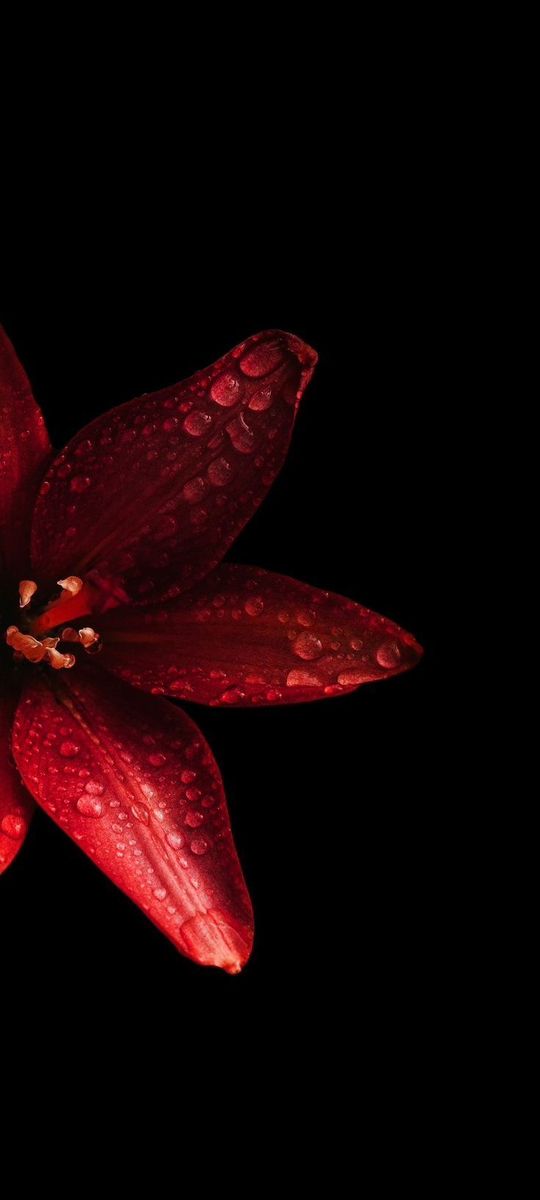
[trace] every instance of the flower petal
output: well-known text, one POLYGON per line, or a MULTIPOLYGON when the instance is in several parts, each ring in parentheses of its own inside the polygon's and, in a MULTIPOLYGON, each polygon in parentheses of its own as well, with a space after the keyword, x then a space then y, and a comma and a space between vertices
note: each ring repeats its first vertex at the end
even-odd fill
POLYGON ((186 715, 162 699, 145 697, 87 664, 71 672, 34 674, 21 699, 14 724, 13 743, 16 764, 36 800, 118 886, 139 905, 184 954, 202 964, 218 966, 233 974, 240 970, 249 956, 253 935, 252 909, 232 840, 222 782, 213 755, 198 728, 186 715))
POLYGON ((22 847, 34 808, 34 802, 22 784, 11 759, 11 730, 16 700, 14 696, 4 691, 0 696, 0 875, 5 871, 22 847))
POLYGON ((18 580, 28 573, 30 519, 37 485, 50 452, 50 445, 42 414, 33 397, 28 379, 4 330, 0 325, 0 574, 18 580))
POLYGON ((81 577, 94 569, 118 597, 144 603, 180 593, 215 567, 263 498, 284 460, 300 396, 312 376, 317 354, 293 335, 273 331, 256 335, 189 381, 131 401, 97 419, 78 434, 51 466, 36 505, 32 540, 33 568, 37 577, 53 581, 72 572, 81 577))
POLYGON ((160 690, 172 696, 209 704, 280 704, 317 699, 350 691, 363 683, 388 677, 413 667, 423 652, 413 637, 391 621, 345 598, 260 569, 226 563, 190 592, 160 608, 112 610, 102 618, 103 652, 99 663, 144 690, 160 690))

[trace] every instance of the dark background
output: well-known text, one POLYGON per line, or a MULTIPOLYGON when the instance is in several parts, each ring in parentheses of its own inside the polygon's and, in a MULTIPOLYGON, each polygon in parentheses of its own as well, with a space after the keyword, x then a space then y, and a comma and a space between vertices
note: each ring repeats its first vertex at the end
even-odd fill
POLYGON ((226 784, 233 830, 257 916, 253 959, 238 978, 196 966, 184 958, 46 817, 38 811, 24 849, 0 883, 3 967, 13 995, 39 994, 39 1005, 61 1025, 72 1020, 85 1036, 98 1025, 171 1021, 181 1042, 192 1031, 211 1043, 222 1020, 263 1040, 287 1033, 302 1044, 306 1022, 321 1028, 321 1053, 331 1054, 362 1028, 373 1055, 410 1052, 411 1041, 428 1038, 445 985, 444 968, 448 815, 440 804, 442 699, 441 502, 437 466, 449 389, 445 318, 444 253, 437 223, 404 194, 398 206, 387 187, 374 184, 362 212, 314 228, 294 209, 283 224, 193 234, 180 222, 155 242, 155 224, 140 244, 136 228, 110 235, 104 253, 94 229, 78 230, 71 256, 69 239, 50 245, 47 259, 24 257, 2 294, 0 316, 25 365, 57 448, 84 423, 113 405, 184 378, 260 328, 280 327, 297 333, 319 350, 320 364, 302 406, 289 458, 268 498, 229 555, 350 596, 410 629, 425 648, 425 659, 413 672, 329 702, 273 710, 237 711, 189 708, 213 748, 226 784))

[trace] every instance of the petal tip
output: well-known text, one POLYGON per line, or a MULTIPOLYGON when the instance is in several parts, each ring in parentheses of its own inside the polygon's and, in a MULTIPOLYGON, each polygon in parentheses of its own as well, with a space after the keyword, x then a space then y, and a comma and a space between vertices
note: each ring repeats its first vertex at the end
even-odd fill
POLYGON ((253 944, 253 929, 234 920, 219 910, 210 910, 203 913, 197 913, 182 925, 180 940, 180 947, 188 956, 201 965, 220 968, 232 975, 239 974, 249 959, 253 944))

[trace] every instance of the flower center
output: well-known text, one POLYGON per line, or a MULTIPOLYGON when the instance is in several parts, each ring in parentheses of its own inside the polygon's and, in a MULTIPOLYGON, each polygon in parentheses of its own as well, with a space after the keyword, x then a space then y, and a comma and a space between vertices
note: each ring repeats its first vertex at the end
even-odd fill
POLYGON ((19 585, 19 599, 23 628, 13 624, 6 629, 5 642, 11 647, 18 662, 24 659, 32 663, 44 662, 55 670, 72 668, 76 661, 75 653, 58 649, 59 643, 78 644, 88 653, 94 653, 101 648, 100 636, 93 628, 87 625, 77 628, 71 623, 92 612, 94 597, 93 587, 76 576, 70 576, 58 581, 61 592, 36 616, 32 617, 28 610, 37 591, 37 584, 31 580, 22 580, 19 585), (53 636, 49 636, 51 631, 56 631, 53 636))

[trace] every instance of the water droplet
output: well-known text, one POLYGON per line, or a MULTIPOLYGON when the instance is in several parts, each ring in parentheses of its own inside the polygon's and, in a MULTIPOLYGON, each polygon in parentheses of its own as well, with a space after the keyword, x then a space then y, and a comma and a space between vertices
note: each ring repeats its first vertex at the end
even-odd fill
POLYGON ((393 640, 389 640, 382 643, 379 647, 376 653, 376 661, 382 668, 391 669, 395 667, 400 663, 401 657, 401 651, 397 642, 393 640))
POLYGON ((15 813, 4 815, 0 824, 0 829, 3 834, 13 840, 19 840, 26 833, 27 823, 22 815, 15 813))
POLYGON ((362 639, 357 637, 350 638, 350 648, 356 651, 362 649, 364 643, 362 639))
POLYGON ((260 597, 250 597, 246 602, 244 606, 246 612, 251 616, 257 616, 264 610, 264 600, 260 597))
POLYGON ((245 375, 252 378, 258 378, 266 375, 281 365, 283 358, 283 351, 277 342, 270 342, 255 346, 246 353, 240 362, 240 367, 245 375))
POLYGON ((292 648, 295 654, 300 658, 306 660, 312 660, 318 658, 321 654, 323 649, 321 641, 312 633, 305 632, 298 635, 295 639, 292 648))
POLYGON ((67 758, 75 757, 79 752, 80 748, 78 744, 70 740, 63 741, 59 748, 60 755, 67 758))
POLYGON ((193 853, 199 856, 203 855, 207 851, 208 847, 208 843, 205 839, 201 837, 197 837, 192 840, 190 844, 190 848, 193 853))
POLYGON ((189 810, 185 817, 185 824, 192 828, 195 828, 201 825, 204 821, 204 814, 196 810, 189 810))
POLYGON ((97 795, 81 795, 76 803, 76 809, 84 816, 94 818, 98 818, 102 816, 104 807, 102 802, 97 795))
POLYGON ((192 770, 184 770, 181 774, 181 782, 184 784, 188 784, 194 781, 196 777, 196 772, 192 770))
POLYGON ((208 430, 212 420, 210 414, 195 411, 187 415, 183 423, 184 430, 193 437, 199 437, 208 430))
POLYGON ((163 765, 166 761, 166 756, 161 753, 154 753, 148 756, 148 761, 150 765, 156 768, 163 765))
POLYGON ((71 480, 70 487, 71 492, 82 493, 91 485, 91 478, 88 476, 77 475, 71 480))
POLYGON ((180 849, 184 844, 184 837, 179 833, 175 832, 171 832, 166 835, 166 840, 169 845, 174 849, 180 849))
POLYGON ((100 782, 96 781, 90 779, 85 785, 85 789, 88 794, 93 795, 99 796, 103 795, 105 789, 104 785, 100 782))
POLYGON ((315 615, 310 613, 306 610, 299 610, 296 614, 297 623, 304 627, 309 627, 313 625, 315 619, 315 615))
POLYGON ((278 621, 282 624, 286 624, 289 620, 289 613, 285 611, 278 612, 278 621))
POLYGON ((149 824, 149 814, 148 810, 145 805, 139 804, 133 804, 131 807, 131 812, 134 817, 135 818, 145 824, 149 824))
POLYGON ((297 669, 289 672, 286 682, 288 687, 315 686, 321 686, 321 680, 316 676, 306 670, 297 669))
POLYGON ((203 497, 207 489, 207 483, 200 475, 186 482, 183 488, 183 495, 185 500, 191 504, 200 501, 203 497))
POLYGON ((241 386, 240 381, 232 372, 226 371, 217 378, 212 385, 210 392, 211 398, 218 404, 223 407, 229 407, 235 404, 240 399, 241 391, 241 386))
POLYGON ((255 443, 254 433, 249 427, 246 422, 243 415, 239 414, 233 421, 228 424, 226 428, 232 444, 237 451, 247 454, 253 450, 255 443))
POLYGON ((223 693, 220 698, 220 703, 233 704, 238 702, 244 698, 244 693, 236 688, 230 688, 223 693))
POLYGON ((266 385, 261 388, 252 394, 248 407, 254 411, 265 411, 270 407, 273 401, 273 393, 270 385, 266 385))
POLYGON ((162 427, 165 432, 172 432, 175 428, 178 422, 178 418, 173 416, 166 419, 162 422, 162 427))
POLYGON ((193 803, 199 799, 201 791, 197 788, 190 787, 186 789, 186 797, 188 801, 193 803))
POLYGON ((215 460, 209 464, 207 472, 208 478, 212 485, 218 487, 226 486, 232 477, 233 473, 232 464, 222 457, 215 460))
POLYGON ((166 898, 167 894, 166 888, 161 887, 155 888, 153 894, 159 901, 163 901, 166 898))
POLYGON ((338 684, 342 686, 356 686, 366 681, 366 673, 356 669, 351 669, 340 672, 337 679, 338 684))

